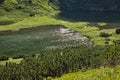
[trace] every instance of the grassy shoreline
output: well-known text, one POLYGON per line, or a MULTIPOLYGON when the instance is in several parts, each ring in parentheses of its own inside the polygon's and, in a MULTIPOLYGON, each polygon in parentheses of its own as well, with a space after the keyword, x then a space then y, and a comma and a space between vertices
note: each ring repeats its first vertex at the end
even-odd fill
MULTIPOLYGON (((8 25, 4 25, 0 26, 0 32, 3 31, 11 30, 13 31, 17 31, 21 29, 28 28, 44 26, 53 25, 59 25, 64 26, 68 28, 72 29, 81 33, 86 36, 88 36, 91 40, 92 41, 96 44, 99 45, 104 45, 104 43, 106 39, 103 37, 101 37, 99 36, 101 32, 106 32, 110 34, 111 34, 113 35, 109 37, 109 43, 112 44, 113 44, 114 39, 115 40, 118 40, 120 36, 120 35, 116 35, 115 33, 115 29, 104 29, 100 30, 97 26, 88 26, 89 22, 72 22, 63 20, 57 19, 51 16, 41 16, 37 15, 34 17, 29 17, 25 18, 22 20, 12 24, 8 25)), ((97 24, 104 26, 103 23, 99 23, 97 24)), ((104 23, 104 24, 108 24, 106 23, 104 23)))

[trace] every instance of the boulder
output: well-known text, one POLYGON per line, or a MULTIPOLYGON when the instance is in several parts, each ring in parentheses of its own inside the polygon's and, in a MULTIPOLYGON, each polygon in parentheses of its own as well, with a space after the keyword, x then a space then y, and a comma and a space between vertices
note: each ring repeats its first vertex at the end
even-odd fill
POLYGON ((30 17, 34 17, 36 15, 34 13, 30 13, 29 15, 30 17))
POLYGON ((107 41, 105 41, 104 44, 109 44, 109 42, 107 41))
POLYGON ((120 34, 120 29, 116 29, 116 34, 120 34))

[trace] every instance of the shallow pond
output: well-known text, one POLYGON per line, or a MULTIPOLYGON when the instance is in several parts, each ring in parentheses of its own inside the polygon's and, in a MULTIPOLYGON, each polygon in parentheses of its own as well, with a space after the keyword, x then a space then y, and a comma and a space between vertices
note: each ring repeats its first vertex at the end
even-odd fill
POLYGON ((17 31, 10 31, 0 32, 0 53, 4 53, 7 54, 12 53, 10 54, 17 53, 27 53, 31 52, 38 53, 42 50, 49 49, 61 48, 73 46, 87 45, 91 45, 92 43, 87 37, 83 36, 79 33, 74 31, 61 26, 45 26, 41 27, 38 27, 34 28, 24 29, 17 31))

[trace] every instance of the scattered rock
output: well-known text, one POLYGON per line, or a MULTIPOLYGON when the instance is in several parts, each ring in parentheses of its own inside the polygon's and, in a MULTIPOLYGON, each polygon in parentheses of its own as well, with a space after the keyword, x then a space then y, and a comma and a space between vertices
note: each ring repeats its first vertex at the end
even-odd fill
POLYGON ((107 41, 105 41, 104 44, 109 44, 109 42, 107 41))
POLYGON ((34 17, 36 15, 34 13, 30 13, 29 15, 30 17, 34 17))
POLYGON ((120 44, 120 40, 118 40, 117 43, 120 44))
POLYGON ((116 34, 120 34, 120 29, 116 29, 116 34))
POLYGON ((72 30, 64 28, 60 28, 60 29, 57 33, 61 36, 63 37, 59 40, 62 41, 69 41, 70 40, 75 42, 76 44, 76 45, 81 43, 83 46, 83 44, 88 45, 92 45, 92 43, 89 39, 89 38, 86 37, 81 35, 81 34, 72 30))

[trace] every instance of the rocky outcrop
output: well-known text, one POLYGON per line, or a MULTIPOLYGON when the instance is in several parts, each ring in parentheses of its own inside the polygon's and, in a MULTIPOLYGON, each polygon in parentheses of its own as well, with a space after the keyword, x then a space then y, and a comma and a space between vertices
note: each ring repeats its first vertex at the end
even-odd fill
POLYGON ((58 0, 60 4, 60 9, 63 11, 77 11, 81 10, 86 11, 120 11, 120 0, 58 0))

